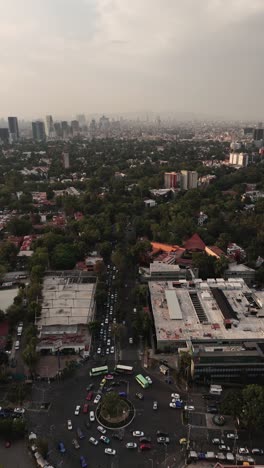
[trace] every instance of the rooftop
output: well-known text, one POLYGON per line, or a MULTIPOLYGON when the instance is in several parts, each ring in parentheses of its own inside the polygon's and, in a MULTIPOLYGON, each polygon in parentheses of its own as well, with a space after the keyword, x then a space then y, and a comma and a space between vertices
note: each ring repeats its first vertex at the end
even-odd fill
POLYGON ((80 275, 75 277, 69 274, 69 276, 46 276, 43 283, 43 289, 42 293, 43 297, 42 306, 41 317, 37 324, 40 326, 46 326, 61 325, 66 326, 71 325, 86 324, 92 320, 94 311, 94 295, 96 285, 80 275))
POLYGON ((205 244, 197 233, 196 233, 192 236, 186 241, 185 241, 184 245, 185 249, 190 250, 205 250, 206 246, 205 244))
POLYGON ((173 281, 149 281, 149 288, 156 331, 157 341, 181 341, 191 340, 195 342, 208 341, 208 338, 217 341, 222 339, 239 341, 254 340, 264 341, 264 293, 250 290, 242 279, 230 280, 226 281, 221 278, 204 281, 197 279, 191 282, 185 280, 173 281))

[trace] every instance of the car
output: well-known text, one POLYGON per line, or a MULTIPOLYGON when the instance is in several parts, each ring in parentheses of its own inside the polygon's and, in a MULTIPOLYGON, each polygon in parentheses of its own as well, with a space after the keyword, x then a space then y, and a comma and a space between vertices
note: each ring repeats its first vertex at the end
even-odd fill
POLYGON ((262 449, 257 448, 253 448, 251 451, 251 454, 254 455, 262 455, 264 454, 264 450, 262 449))
POLYGON ((76 431, 77 433, 78 438, 81 440, 85 437, 81 429, 78 427, 76 431))
POLYGON ((89 405, 88 404, 84 404, 83 407, 83 413, 85 414, 89 413, 88 412, 89 405))
POLYGON ((93 437, 90 437, 89 440, 90 443, 96 446, 98 444, 98 440, 93 437))
POLYGON ((72 430, 73 426, 72 428, 72 421, 69 419, 67 422, 67 426, 68 430, 72 430))
POLYGON ((77 405, 75 409, 75 410, 74 414, 77 415, 79 415, 81 406, 79 405, 77 405))
POLYGON ((89 391, 86 397, 87 402, 88 401, 91 401, 93 397, 93 392, 91 391, 89 391))
POLYGON ((249 454, 249 450, 247 448, 241 447, 238 451, 240 455, 247 455, 249 454))
POLYGON ((227 433, 226 435, 227 439, 236 440, 238 440, 238 435, 234 433, 227 433))
POLYGON ((140 449, 141 451, 150 450, 151 448, 151 443, 143 443, 141 444, 140 445, 140 449))
POLYGON ((155 401, 153 403, 153 410, 157 410, 158 408, 158 403, 159 402, 155 401))
POLYGON ((171 393, 171 398, 173 398, 179 400, 180 399, 180 395, 177 393, 171 393))
POLYGON ((66 451, 64 444, 61 440, 58 444, 58 448, 60 452, 61 453, 65 453, 66 451))
POLYGON ((108 347, 106 350, 106 351, 107 356, 110 352, 110 349, 108 347))
POLYGON ((212 444, 217 445, 223 444, 222 445, 225 443, 223 439, 215 438, 212 439, 212 444))
POLYGON ((157 432, 156 430, 156 436, 159 437, 168 437, 169 434, 166 432, 158 430, 157 432))
POLYGON ((194 411, 195 410, 194 406, 190 405, 185 405, 184 408, 185 411, 194 411))
POLYGON ((109 339, 107 339, 107 346, 110 346, 111 342, 111 340, 109 339))
POLYGON ((94 400, 94 404, 98 404, 101 398, 101 395, 99 394, 97 394, 94 400))
POLYGON ((158 437, 157 439, 157 443, 162 444, 168 444, 170 441, 169 437, 158 437))
POLYGON ((123 440, 123 436, 122 432, 115 432, 112 437, 117 440, 121 441, 123 440))
MULTIPOLYGON (((111 346, 110 351, 111 354, 115 353, 114 352, 114 346, 111 346)), ((114 319, 114 324, 116 320, 117 319, 114 319)))
POLYGON ((137 443, 132 442, 128 442, 126 445, 126 448, 131 449, 136 449, 137 447, 137 443))
POLYGON ((133 431, 132 434, 134 437, 143 437, 144 436, 144 432, 140 431, 133 431))
POLYGON ((101 354, 101 349, 100 346, 97 350, 97 354, 101 354))
POLYGON ((18 407, 14 409, 13 412, 17 414, 21 414, 21 415, 25 413, 25 409, 23 408, 18 407))
POLYGON ((86 419, 85 424, 86 428, 89 429, 91 428, 91 425, 89 421, 87 420, 86 419))
POLYGON ((226 444, 220 444, 219 446, 219 450, 224 451, 230 452, 230 447, 225 445, 226 444))
POLYGON ((133 344, 133 337, 130 337, 129 340, 129 344, 133 344))
POLYGON ((73 445, 75 449, 79 449, 80 447, 79 443, 78 443, 77 439, 73 439, 72 441, 72 445, 73 445))
POLYGON ((176 409, 177 407, 176 402, 170 402, 169 405, 170 408, 176 409))
POLYGON ((15 343, 15 350, 19 350, 20 346, 20 342, 17 340, 15 343))
POLYGON ((106 429, 103 427, 99 425, 97 428, 97 429, 100 433, 105 434, 106 433, 106 429))
POLYGON ((127 393, 124 391, 122 391, 118 393, 119 397, 126 398, 127 397, 127 393))
POLYGON ((114 456, 116 454, 116 450, 115 449, 107 448, 104 450, 105 454, 112 455, 114 456))
POLYGON ((94 411, 90 411, 89 416, 89 418, 91 422, 95 421, 95 416, 94 411))
POLYGON ((141 400, 145 399, 144 398, 143 394, 139 392, 137 392, 136 395, 137 398, 141 400))
POLYGON ((153 383, 151 378, 149 376, 145 376, 145 378, 151 386, 152 382, 153 383))
POLYGON ((101 437, 100 435, 100 441, 106 444, 109 444, 110 443, 110 439, 106 436, 102 435, 101 437))
POLYGON ((218 413, 218 409, 217 408, 212 406, 208 406, 207 409, 207 413, 213 414, 217 414, 218 413))
POLYGON ((179 439, 179 444, 182 446, 187 445, 188 441, 187 439, 183 437, 184 438, 179 439))
POLYGON ((139 441, 141 442, 139 443, 151 443, 151 437, 143 436, 144 437, 140 437, 139 441))
POLYGON ((113 380, 114 378, 114 376, 110 374, 107 374, 105 377, 106 380, 113 380))
POLYGON ((80 456, 80 464, 81 468, 87 468, 88 466, 87 462, 86 461, 84 456, 80 456))

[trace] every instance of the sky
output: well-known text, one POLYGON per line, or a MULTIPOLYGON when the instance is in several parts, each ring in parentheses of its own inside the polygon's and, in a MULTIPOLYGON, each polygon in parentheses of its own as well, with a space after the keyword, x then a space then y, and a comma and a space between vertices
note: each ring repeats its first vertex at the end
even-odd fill
POLYGON ((0 118, 15 114, 20 118, 38 118, 50 113, 54 116, 74 116, 78 114, 139 112, 144 111, 185 113, 232 118, 264 120, 264 66, 263 55, 264 33, 264 0, 8 0, 0 0, 0 118))

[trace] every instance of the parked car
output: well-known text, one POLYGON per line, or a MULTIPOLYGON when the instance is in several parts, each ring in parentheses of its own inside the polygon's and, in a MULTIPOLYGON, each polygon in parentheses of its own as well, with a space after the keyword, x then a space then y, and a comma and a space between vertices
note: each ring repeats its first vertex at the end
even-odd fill
POLYGON ((93 397, 93 392, 91 391, 90 390, 86 397, 87 402, 88 401, 91 401, 93 397))
POLYGON ((80 447, 79 443, 78 443, 77 439, 73 439, 72 441, 72 445, 73 445, 75 449, 79 449, 80 447))
POLYGON ((126 445, 126 448, 131 449, 136 449, 137 447, 137 443, 132 442, 128 442, 126 445))
POLYGON ((106 429, 103 427, 99 425, 97 428, 97 429, 100 433, 105 434, 106 433, 106 429))
POLYGON ((109 444, 110 442, 110 438, 109 438, 106 436, 102 435, 101 437, 100 435, 100 441, 106 444, 109 444))
POLYGON ((61 453, 65 453, 66 451, 65 447, 63 442, 62 441, 58 443, 58 448, 60 452, 61 453))
POLYGON ((88 466, 87 462, 86 461, 84 456, 80 456, 80 464, 81 468, 87 468, 88 466))
POLYGON ((96 396, 94 400, 94 404, 98 404, 101 398, 101 395, 99 394, 97 395, 96 396))
POLYGON ((90 437, 89 440, 90 443, 96 446, 98 444, 98 440, 93 437, 90 437))
POLYGON ((116 454, 116 450, 115 449, 107 448, 105 450, 105 454, 111 455, 115 455, 116 454))

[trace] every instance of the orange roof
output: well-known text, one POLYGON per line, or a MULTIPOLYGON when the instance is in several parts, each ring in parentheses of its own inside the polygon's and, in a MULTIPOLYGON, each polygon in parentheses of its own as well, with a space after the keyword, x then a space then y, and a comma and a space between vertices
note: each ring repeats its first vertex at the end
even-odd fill
POLYGON ((206 245, 205 244, 197 233, 196 233, 184 243, 186 250, 205 250, 206 245))
POLYGON ((171 245, 160 243, 155 242, 151 242, 152 248, 152 249, 159 250, 166 252, 173 252, 177 251, 179 247, 176 245, 173 246, 171 245))

